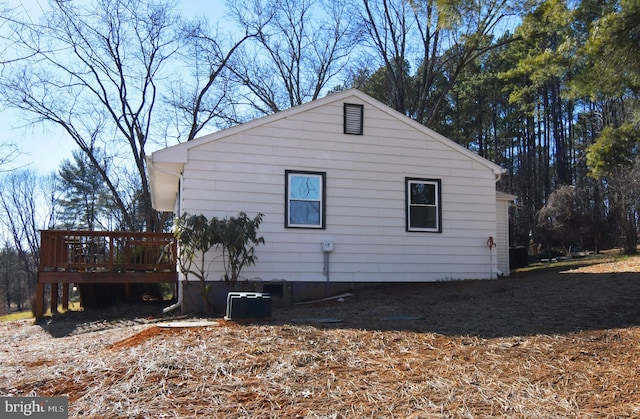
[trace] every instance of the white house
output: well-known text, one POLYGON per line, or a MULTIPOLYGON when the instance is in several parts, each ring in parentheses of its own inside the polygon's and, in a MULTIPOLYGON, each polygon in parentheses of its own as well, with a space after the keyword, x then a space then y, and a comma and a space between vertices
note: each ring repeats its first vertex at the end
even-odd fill
MULTIPOLYGON (((147 158, 154 209, 221 217, 234 216, 243 210, 250 218, 260 212, 265 215, 259 231, 266 243, 257 248, 258 263, 241 272, 257 289, 287 294, 293 301, 309 297, 301 290, 311 288, 338 289, 339 285, 386 282, 414 282, 495 278, 509 273, 507 204, 514 196, 496 191, 496 182, 504 172, 502 168, 357 90, 348 90, 181 144, 157 151, 147 158)), ((217 282, 222 274, 222 264, 213 262, 209 278, 217 282)))

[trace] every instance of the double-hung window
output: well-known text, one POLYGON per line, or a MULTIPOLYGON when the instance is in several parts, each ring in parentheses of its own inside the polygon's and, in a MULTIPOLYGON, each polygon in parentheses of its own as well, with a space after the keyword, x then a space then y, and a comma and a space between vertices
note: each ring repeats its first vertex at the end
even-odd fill
POLYGON ((317 172, 297 171, 287 170, 285 173, 285 194, 286 198, 285 213, 285 227, 296 228, 306 228, 325 229, 325 184, 326 174, 323 172, 317 172))
POLYGON ((407 231, 425 232, 442 232, 441 219, 441 182, 437 179, 428 179, 406 178, 406 227, 407 231))

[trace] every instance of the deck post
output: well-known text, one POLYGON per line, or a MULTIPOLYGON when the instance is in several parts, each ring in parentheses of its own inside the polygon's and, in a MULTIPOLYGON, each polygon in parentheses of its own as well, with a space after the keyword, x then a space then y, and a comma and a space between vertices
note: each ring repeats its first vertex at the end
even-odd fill
POLYGON ((44 316, 44 311, 45 289, 45 284, 37 281, 36 287, 35 310, 35 319, 38 320, 42 319, 44 316))
POLYGON ((63 283, 62 286, 62 300, 61 302, 63 311, 67 311, 69 308, 69 292, 70 284, 68 283, 63 283))
POLYGON ((51 313, 52 315, 58 312, 57 310, 58 306, 58 283, 51 283, 50 286, 50 307, 51 313))

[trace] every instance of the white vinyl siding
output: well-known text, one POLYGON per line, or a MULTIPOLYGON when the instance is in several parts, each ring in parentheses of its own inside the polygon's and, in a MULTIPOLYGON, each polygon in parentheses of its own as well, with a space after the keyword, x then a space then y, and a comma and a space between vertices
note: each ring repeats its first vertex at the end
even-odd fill
MULTIPOLYGON (((353 95, 346 102, 364 105, 366 113, 364 135, 343 135, 343 100, 330 101, 330 95, 322 106, 302 105, 305 110, 242 129, 229 129, 229 135, 211 134, 213 140, 199 139, 195 146, 189 145, 187 162, 184 167, 181 196, 183 211, 210 216, 232 216, 243 210, 251 217, 260 212, 265 214, 259 233, 265 237, 265 243, 256 249, 257 263, 242 272, 247 279, 302 281, 327 281, 323 274, 323 256, 320 243, 328 239, 336 244, 331 256, 331 281, 429 281, 463 279, 488 279, 496 272, 494 256, 492 267, 486 243, 487 237, 496 235, 496 208, 494 169, 470 157, 467 152, 416 128, 401 115, 384 111, 353 95), (286 170, 296 171, 321 172, 326 174, 325 229, 290 229, 284 225, 285 175, 286 170), (418 234, 406 231, 405 178, 440 179, 441 204, 441 234, 418 234)), ((209 279, 215 280, 220 276, 222 266, 214 261, 209 279)))

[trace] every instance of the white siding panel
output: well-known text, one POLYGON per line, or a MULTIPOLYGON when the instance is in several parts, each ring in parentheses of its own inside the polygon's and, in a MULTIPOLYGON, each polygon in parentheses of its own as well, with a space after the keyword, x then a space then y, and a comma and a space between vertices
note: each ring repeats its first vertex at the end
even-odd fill
POLYGON ((496 229, 497 227, 496 239, 497 247, 496 245, 497 268, 505 275, 510 275, 509 256, 509 237, 508 214, 508 208, 509 202, 505 200, 497 200, 496 205, 496 229))
MULTIPOLYGON (((318 108, 200 145, 189 150, 181 194, 183 211, 219 216, 232 216, 243 210, 251 217, 260 211, 265 214, 260 230, 267 244, 257 247, 258 263, 242 272, 246 278, 283 279, 290 281, 327 281, 323 273, 323 256, 320 245, 323 240, 332 240, 336 244, 330 256, 330 281, 427 281, 489 278, 494 270, 486 243, 488 237, 496 234, 496 209, 494 176, 492 170, 479 164, 454 148, 448 147, 388 114, 366 105, 364 111, 364 135, 343 135, 342 130, 342 102, 318 108), (326 230, 284 228, 284 192, 285 170, 308 170, 326 172, 326 230), (405 232, 405 177, 434 178, 442 181, 442 233, 405 232)), ((215 266, 210 278, 218 278, 221 274, 215 266)))

